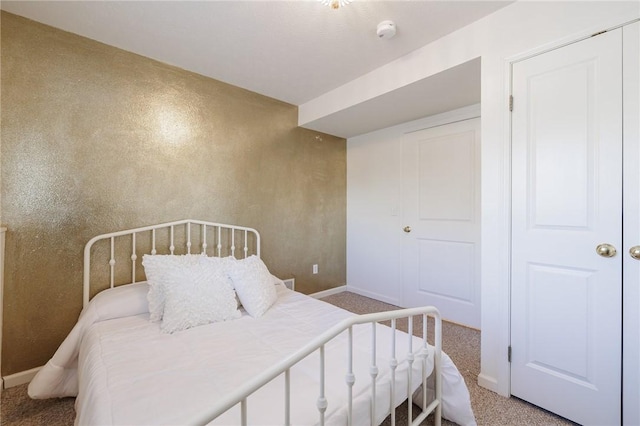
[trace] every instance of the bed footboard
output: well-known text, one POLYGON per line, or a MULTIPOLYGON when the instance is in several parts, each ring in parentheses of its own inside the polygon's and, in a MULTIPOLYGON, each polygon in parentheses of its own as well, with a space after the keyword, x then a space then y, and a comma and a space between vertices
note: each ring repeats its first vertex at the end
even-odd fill
POLYGON ((189 424, 207 424, 236 405, 240 403, 240 425, 247 425, 248 397, 278 376, 284 375, 284 416, 286 425, 290 425, 290 386, 291 368, 313 352, 319 352, 319 385, 317 403, 319 425, 325 425, 325 412, 329 402, 325 394, 325 345, 337 336, 344 332, 348 333, 347 361, 345 371, 345 384, 348 396, 347 424, 351 425, 353 421, 353 399, 352 390, 355 379, 353 372, 353 326, 363 324, 371 324, 371 362, 369 367, 371 384, 371 413, 372 425, 375 420, 377 379, 381 368, 388 368, 390 373, 391 400, 389 412, 392 426, 396 424, 394 399, 396 382, 396 369, 400 362, 408 362, 407 374, 408 386, 407 393, 409 401, 408 408, 409 425, 419 425, 429 414, 434 413, 436 426, 441 425, 442 405, 441 361, 442 351, 442 327, 439 311, 433 307, 421 307, 349 317, 326 331, 293 354, 237 388, 208 412, 192 418, 189 424), (376 364, 376 323, 390 320, 392 332, 391 346, 388 350, 391 354, 389 365, 385 366, 376 364), (411 399, 413 386, 412 381, 413 365, 417 362, 421 363, 422 411, 412 422, 412 406, 411 399), (396 332, 396 321, 403 318, 408 318, 408 352, 399 360, 396 351, 396 339, 404 335, 396 332), (429 356, 433 357, 433 373, 435 398, 432 402, 427 401, 427 361, 429 356), (421 347, 413 348, 413 317, 422 317, 422 329, 421 347), (434 318, 434 331, 435 339, 432 351, 428 348, 427 337, 428 317, 434 318))

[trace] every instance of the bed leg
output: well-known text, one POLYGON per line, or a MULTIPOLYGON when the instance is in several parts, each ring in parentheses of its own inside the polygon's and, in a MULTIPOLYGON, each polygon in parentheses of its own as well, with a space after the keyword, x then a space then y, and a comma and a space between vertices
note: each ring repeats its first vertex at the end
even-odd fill
POLYGON ((442 410, 442 372, 441 367, 442 345, 442 324, 439 312, 434 316, 435 328, 435 350, 434 369, 435 375, 434 379, 435 385, 435 396, 439 402, 435 411, 435 426, 441 426, 442 410))
POLYGON ((390 362, 391 378, 390 406, 391 413, 391 426, 396 426, 395 394, 396 376, 395 377, 396 370, 398 363, 396 357, 396 320, 395 318, 391 320, 392 336, 391 358, 390 362))
POLYGON ((327 408, 328 404, 325 395, 325 346, 321 345, 319 349, 320 355, 320 395, 317 401, 317 406, 319 413, 320 418, 319 421, 320 426, 324 426, 325 422, 325 412, 327 408))
POLYGON ((242 426, 246 426, 247 424, 247 400, 246 398, 241 400, 241 424, 242 426))
POLYGON ((285 426, 290 426, 290 369, 287 369, 285 372, 285 426))

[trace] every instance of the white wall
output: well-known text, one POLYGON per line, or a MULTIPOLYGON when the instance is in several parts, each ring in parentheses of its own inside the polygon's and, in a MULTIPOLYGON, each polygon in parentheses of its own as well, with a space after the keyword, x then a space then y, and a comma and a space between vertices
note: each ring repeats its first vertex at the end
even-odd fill
MULTIPOLYGON (((481 138, 482 200, 482 259, 481 263, 482 299, 482 355, 480 384, 504 395, 509 395, 509 365, 506 358, 509 341, 509 245, 510 201, 509 197, 510 153, 508 100, 509 88, 509 61, 586 37, 596 32, 640 18, 640 2, 536 2, 520 1, 458 31, 453 33, 301 106, 299 121, 313 120, 406 85, 477 57, 482 60, 482 134, 481 138)), ((400 263, 396 259, 401 248, 397 233, 400 217, 391 215, 391 209, 398 206, 398 184, 401 172, 398 140, 381 130, 365 137, 349 138, 347 152, 347 284, 356 288, 364 281, 373 278, 377 280, 372 292, 378 294, 381 299, 393 302, 396 298, 400 263), (364 247, 369 256, 367 261, 352 257, 357 246, 364 247), (367 176, 366 180, 352 180, 356 175, 367 176), (363 270, 368 266, 366 273, 355 273, 363 270)))
POLYGON ((347 143, 347 280, 348 290, 399 306, 401 298, 401 278, 400 262, 402 217, 400 212, 401 152, 398 148, 401 144, 401 132, 382 131, 359 138, 349 139, 347 143))

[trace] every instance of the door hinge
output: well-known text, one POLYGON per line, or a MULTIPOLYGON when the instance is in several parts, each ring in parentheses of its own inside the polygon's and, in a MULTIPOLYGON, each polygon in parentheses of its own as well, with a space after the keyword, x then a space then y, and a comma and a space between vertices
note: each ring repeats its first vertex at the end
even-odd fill
POLYGON ((509 111, 513 112, 513 104, 514 102, 513 95, 510 95, 509 100, 509 111))
POLYGON ((512 347, 510 346, 508 346, 508 362, 511 362, 512 358, 512 347))

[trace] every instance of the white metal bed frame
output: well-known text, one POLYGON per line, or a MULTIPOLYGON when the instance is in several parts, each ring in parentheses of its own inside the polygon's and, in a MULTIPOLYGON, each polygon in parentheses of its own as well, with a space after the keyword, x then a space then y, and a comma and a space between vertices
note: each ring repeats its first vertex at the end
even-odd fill
POLYGON ((83 308, 87 305, 90 299, 91 279, 91 250, 95 243, 104 240, 110 240, 109 274, 110 278, 109 288, 115 287, 115 268, 116 264, 115 249, 116 238, 121 237, 131 236, 131 254, 129 258, 131 262, 131 283, 136 283, 136 267, 138 259, 142 257, 138 255, 137 235, 145 233, 151 238, 151 249, 148 254, 158 254, 156 232, 161 229, 169 229, 169 240, 166 247, 168 254, 175 254, 176 250, 175 231, 176 227, 182 226, 186 227, 186 237, 184 241, 185 254, 192 254, 192 228, 195 224, 200 226, 202 241, 200 254, 207 255, 208 244, 206 239, 208 228, 213 230, 214 256, 221 257, 223 248, 222 239, 224 233, 230 236, 229 254, 235 257, 236 245, 236 232, 243 234, 244 243, 242 251, 245 258, 250 254, 248 243, 249 234, 255 238, 255 249, 253 253, 260 258, 260 234, 253 228, 187 219, 114 232, 100 235, 93 238, 85 245, 84 252, 83 287, 83 308))
MULTIPOLYGON (((433 412, 436 426, 441 426, 442 404, 442 381, 441 377, 442 329, 440 314, 435 307, 422 307, 362 315, 355 315, 333 326, 288 357, 236 388, 207 412, 199 414, 190 420, 188 424, 206 424, 240 403, 240 425, 247 425, 247 397, 280 375, 284 373, 284 410, 285 424, 290 425, 290 370, 296 363, 318 350, 320 360, 319 365, 320 387, 317 405, 320 426, 325 424, 325 414, 328 404, 325 393, 325 345, 333 338, 346 331, 348 335, 348 349, 345 379, 348 400, 347 425, 352 426, 352 388, 355 382, 353 371, 353 326, 363 324, 372 324, 371 364, 369 370, 371 385, 371 421, 375 422, 377 378, 381 367, 376 364, 376 323, 390 320, 392 332, 391 359, 389 363, 391 398, 390 410, 391 424, 396 425, 394 397, 396 384, 396 369, 400 362, 408 361, 407 371, 408 424, 417 426, 433 412), (412 422, 412 373, 414 361, 421 361, 422 411, 412 422), (398 360, 396 352, 396 320, 407 317, 408 325, 408 352, 404 359, 398 360), (427 396, 427 359, 430 355, 434 357, 433 373, 435 398, 428 405, 427 396), (413 350, 413 320, 415 316, 422 317, 422 346, 413 350), (434 352, 429 354, 427 339, 427 317, 434 318, 434 352)), ((84 250, 83 305, 89 304, 91 285, 91 255, 94 244, 103 240, 109 240, 110 257, 106 266, 109 270, 109 288, 128 283, 115 284, 116 238, 128 236, 131 240, 131 253, 128 257, 131 263, 131 283, 136 283, 136 267, 139 257, 139 248, 136 243, 138 234, 149 234, 151 241, 150 255, 158 253, 157 230, 168 229, 170 234, 167 243, 168 254, 176 254, 175 228, 185 227, 184 254, 192 254, 192 227, 199 226, 201 239, 201 255, 207 255, 207 231, 213 230, 213 255, 220 257, 224 251, 235 257, 237 233, 241 235, 243 256, 247 257, 250 252, 249 239, 253 238, 254 245, 252 254, 260 255, 260 234, 253 228, 188 219, 115 232, 96 236, 87 243, 84 250), (227 236, 228 247, 223 246, 223 235, 227 236)))

